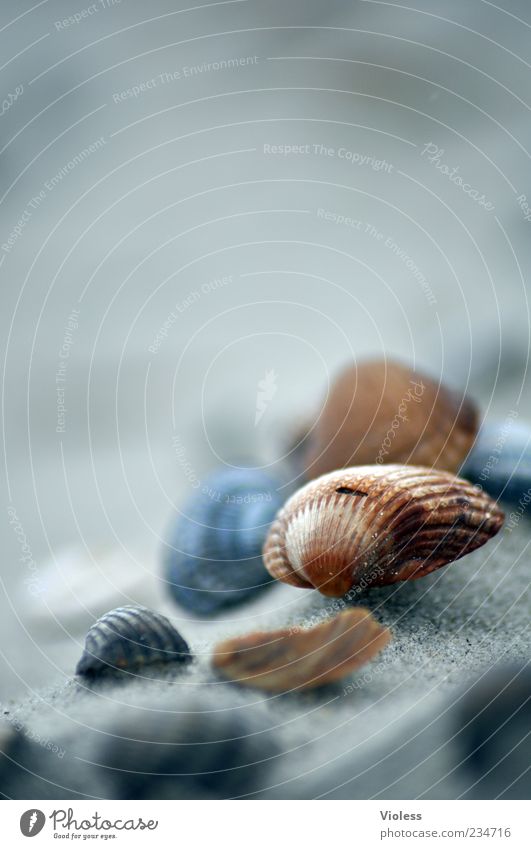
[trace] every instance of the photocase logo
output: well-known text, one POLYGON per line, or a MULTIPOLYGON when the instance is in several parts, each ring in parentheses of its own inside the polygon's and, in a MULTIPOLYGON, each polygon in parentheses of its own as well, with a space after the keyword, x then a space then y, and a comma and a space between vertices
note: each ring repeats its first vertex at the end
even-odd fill
POLYGON ((265 372, 264 378, 259 381, 256 398, 255 427, 259 424, 269 404, 277 392, 277 376, 274 369, 265 372))
POLYGON ((44 813, 37 809, 30 809, 23 813, 20 819, 20 828, 23 835, 27 837, 33 837, 40 833, 45 824, 46 818, 44 813))

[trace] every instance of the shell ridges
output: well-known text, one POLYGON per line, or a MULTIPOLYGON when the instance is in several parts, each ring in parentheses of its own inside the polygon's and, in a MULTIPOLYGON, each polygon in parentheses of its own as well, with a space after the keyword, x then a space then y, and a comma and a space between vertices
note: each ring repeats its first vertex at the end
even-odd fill
POLYGON ((422 576, 462 557, 483 545, 501 529, 504 518, 503 512, 491 498, 467 482, 448 473, 427 468, 395 465, 385 466, 374 465, 351 468, 327 474, 308 484, 288 500, 275 519, 264 547, 264 563, 273 576, 294 586, 319 589, 321 593, 334 597, 342 596, 353 586, 380 585, 422 576))
POLYGON ((124 670, 133 672, 147 665, 172 662, 183 663, 188 661, 191 657, 188 645, 167 618, 142 606, 128 605, 110 611, 97 620, 87 633, 84 652, 76 668, 76 675, 93 676, 107 670, 124 670))

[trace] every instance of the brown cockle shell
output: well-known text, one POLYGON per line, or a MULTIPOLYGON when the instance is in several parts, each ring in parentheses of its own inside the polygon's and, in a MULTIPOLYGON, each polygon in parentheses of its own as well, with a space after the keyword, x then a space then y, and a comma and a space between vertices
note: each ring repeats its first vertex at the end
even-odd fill
POLYGON ((402 364, 382 359, 349 366, 341 372, 333 382, 328 396, 313 428, 309 425, 309 434, 301 451, 305 478, 309 480, 336 469, 357 465, 399 463, 428 466, 456 472, 471 449, 478 431, 479 417, 475 405, 461 393, 455 392, 402 364))
POLYGON ((298 689, 310 689, 339 680, 372 659, 390 640, 390 632, 376 621, 366 609, 354 608, 343 612, 334 618, 307 630, 286 629, 269 632, 259 632, 226 640, 216 646, 212 662, 214 668, 223 678, 256 688, 275 693, 287 692, 298 689))
POLYGON ((266 567, 275 578, 301 588, 316 588, 325 596, 340 597, 355 587, 363 588, 421 577, 479 548, 499 531, 504 521, 504 514, 495 501, 471 484, 448 473, 426 468, 400 465, 380 466, 374 465, 335 471, 304 486, 287 501, 270 528, 263 554, 266 567))

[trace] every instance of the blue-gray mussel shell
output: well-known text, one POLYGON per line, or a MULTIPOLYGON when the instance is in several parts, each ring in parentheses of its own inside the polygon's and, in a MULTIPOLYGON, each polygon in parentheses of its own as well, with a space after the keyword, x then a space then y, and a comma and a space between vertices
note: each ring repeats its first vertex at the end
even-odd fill
POLYGON ((461 469, 460 475, 481 487, 492 496, 509 503, 516 504, 525 499, 525 507, 531 495, 531 428, 510 419, 503 423, 487 423, 482 427, 468 458, 461 469))
POLYGON ((183 506, 173 520, 164 554, 164 568, 170 591, 177 602, 187 609, 200 614, 212 614, 225 607, 237 604, 253 596, 274 581, 263 564, 261 552, 271 522, 289 494, 278 479, 260 470, 248 469, 222 469, 208 477, 183 506))
POLYGON ((93 676, 110 669, 133 672, 147 665, 158 663, 184 663, 191 659, 190 649, 185 641, 167 618, 149 609, 139 606, 123 606, 115 609, 103 615, 89 630, 86 637, 84 651, 76 669, 76 675, 93 676))

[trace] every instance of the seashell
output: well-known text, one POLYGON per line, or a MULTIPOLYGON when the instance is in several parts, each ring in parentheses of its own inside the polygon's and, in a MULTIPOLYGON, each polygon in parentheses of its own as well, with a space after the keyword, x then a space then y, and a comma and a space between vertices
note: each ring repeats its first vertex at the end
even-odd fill
POLYGON ((303 454, 304 474, 308 481, 330 471, 355 465, 400 463, 433 467, 456 472, 473 444, 478 428, 478 415, 475 405, 460 393, 454 392, 408 367, 389 360, 374 360, 345 368, 335 380, 318 418, 305 443, 303 454))
POLYGON ((264 547, 264 563, 274 577, 298 587, 318 589, 323 595, 339 597, 354 587, 362 588, 421 577, 477 549, 498 532, 503 524, 504 514, 494 501, 469 483, 444 472, 418 467, 394 465, 355 467, 325 475, 303 487, 289 499, 273 523, 264 547))
POLYGON ((227 640, 217 645, 213 659, 213 666, 223 678, 274 693, 288 692, 297 689, 309 689, 335 682, 367 662, 389 642, 390 634, 388 630, 380 626, 367 610, 359 607, 342 612, 334 618, 307 630, 297 631, 286 629, 270 632, 259 632, 227 640))
POLYGON ((271 577, 263 565, 261 554, 264 541, 273 518, 287 497, 281 482, 260 470, 244 469, 223 469, 209 476, 184 506, 181 513, 175 518, 171 532, 171 542, 164 557, 165 573, 173 598, 185 608, 201 614, 211 614, 252 597, 272 583, 271 577))
MULTIPOLYGON (((153 547, 133 540, 126 551, 118 547, 92 548, 88 551, 83 545, 72 545, 54 550, 53 556, 39 565, 38 584, 34 591, 21 581, 17 594, 18 609, 25 610, 25 621, 34 641, 52 664, 68 677, 79 658, 79 645, 83 645, 85 636, 94 621, 113 608, 129 604, 143 605, 172 618, 176 611, 161 581, 152 579, 158 565, 153 547)), ((34 687, 46 686, 50 677, 46 665, 42 664, 32 670, 32 683, 34 687)))
POLYGON ((136 606, 123 606, 115 609, 105 614, 91 627, 86 636, 84 652, 76 668, 76 675, 91 676, 99 674, 108 669, 134 671, 155 663, 183 663, 192 659, 188 645, 166 617, 144 607, 136 606))
POLYGON ((463 477, 480 486, 493 496, 509 503, 517 504, 527 496, 526 505, 531 495, 531 428, 508 418, 504 423, 487 423, 481 429, 469 456, 463 466, 460 473, 463 477))

